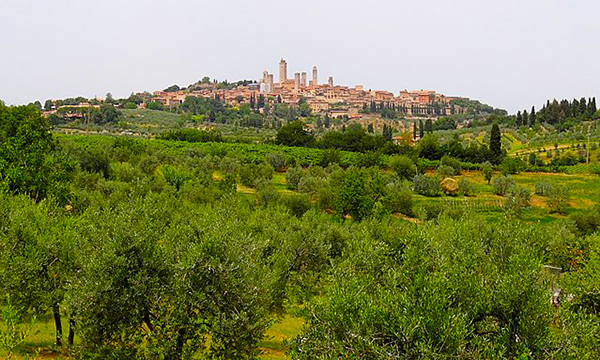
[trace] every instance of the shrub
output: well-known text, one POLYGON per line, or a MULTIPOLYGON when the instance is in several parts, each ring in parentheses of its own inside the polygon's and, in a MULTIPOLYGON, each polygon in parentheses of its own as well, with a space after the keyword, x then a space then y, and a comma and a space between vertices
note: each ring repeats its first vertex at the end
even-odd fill
POLYGON ((441 158, 440 163, 441 165, 450 167, 454 170, 452 175, 460 175, 460 174, 462 170, 461 162, 457 159, 453 158, 449 156, 446 155, 441 158))
POLYGON ((283 199, 283 203, 289 211, 290 213, 299 218, 311 208, 310 198, 305 195, 293 195, 289 196, 285 196, 283 199))
POLYGON ((517 174, 525 167, 525 163, 519 158, 515 158, 505 157, 500 166, 500 170, 504 176, 505 175, 517 174))
POLYGON ((322 152, 321 162, 320 160, 319 164, 324 167, 325 167, 331 164, 336 164, 340 165, 342 163, 341 158, 341 154, 339 150, 337 149, 329 149, 322 152))
POLYGON ((420 214, 421 218, 425 221, 436 220, 439 216, 445 210, 445 206, 439 201, 430 201, 423 203, 420 207, 420 214))
POLYGON ((413 216, 413 196, 412 192, 408 187, 403 184, 399 182, 394 182, 387 185, 387 194, 384 202, 386 207, 392 212, 396 212, 410 216, 413 216))
POLYGON ((400 176, 400 178, 409 180, 413 178, 416 172, 416 167, 413 161, 409 157, 402 155, 393 155, 389 161, 391 170, 400 176))
POLYGON ((239 171, 240 181, 242 185, 250 187, 254 187, 257 181, 264 180, 271 180, 273 176, 273 169, 270 165, 266 164, 257 164, 249 163, 251 164, 246 164, 240 167, 239 171))
POLYGON ((475 184, 464 177, 463 177, 461 178, 460 178, 458 183, 459 187, 459 193, 463 195, 464 196, 474 196, 477 192, 475 184))
POLYGON ((413 179, 413 188, 415 192, 422 195, 430 197, 437 196, 439 195, 441 190, 440 185, 437 179, 432 177, 427 176, 423 174, 418 174, 413 179))
POLYGON ((142 177, 141 171, 127 162, 122 163, 110 163, 110 178, 118 181, 129 182, 142 177))
POLYGON ((264 178, 260 178, 256 180, 255 185, 257 191, 256 195, 258 204, 263 206, 267 206, 278 202, 280 197, 279 193, 277 191, 273 185, 272 182, 264 178))
POLYGON ((570 218, 574 223, 578 233, 581 236, 587 236, 592 234, 596 232, 600 227, 600 210, 598 206, 590 211, 585 211, 579 212, 572 214, 570 218))
POLYGON ((454 168, 451 167, 446 165, 441 165, 437 168, 436 172, 439 176, 443 177, 443 178, 452 176, 456 173, 455 172, 454 168))
POLYGON ((381 154, 377 152, 369 151, 359 156, 357 166, 362 167, 379 167, 381 164, 381 154))
POLYGON ((488 184, 489 184, 492 178, 493 170, 492 164, 488 161, 487 161, 481 165, 481 170, 484 180, 488 182, 488 184))
POLYGON ((518 186, 511 186, 510 190, 509 190, 505 199, 505 209, 510 212, 514 213, 518 215, 526 208, 528 207, 531 199, 531 194, 529 190, 525 188, 518 186))
POLYGON ((508 176, 500 176, 496 177, 492 180, 492 184, 494 187, 494 192, 496 195, 505 196, 513 185, 514 185, 514 182, 512 178, 511 178, 509 174, 508 176))
POLYGON ((549 209, 551 213, 558 213, 563 214, 568 206, 570 198, 570 192, 568 188, 564 186, 558 185, 553 185, 550 190, 548 195, 547 202, 549 209))
POLYGON ((298 166, 292 166, 287 169, 286 176, 286 185, 288 189, 292 190, 296 190, 298 189, 298 185, 303 176, 303 172, 302 167, 298 166))
POLYGON ((165 165, 161 167, 161 172, 163 175, 166 182, 170 185, 174 186, 178 190, 188 181, 192 179, 193 175, 185 169, 169 165, 165 165))
POLYGON ((536 182, 535 187, 535 194, 541 196, 549 196, 552 190, 553 186, 549 181, 545 180, 544 181, 540 181, 536 182))
POLYGON ((302 177, 298 185, 298 191, 301 193, 313 195, 317 193, 318 190, 322 183, 322 181, 320 178, 308 175, 302 177))
POLYGON ((286 163, 286 156, 284 153, 278 152, 271 152, 273 153, 268 153, 266 156, 266 160, 276 171, 280 171, 281 170, 285 167, 286 163))

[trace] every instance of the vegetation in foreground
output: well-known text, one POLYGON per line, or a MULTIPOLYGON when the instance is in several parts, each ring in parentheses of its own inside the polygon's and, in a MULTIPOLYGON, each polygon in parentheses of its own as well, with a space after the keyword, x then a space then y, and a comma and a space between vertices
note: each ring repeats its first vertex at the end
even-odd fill
POLYGON ((494 174, 486 163, 480 173, 463 173, 461 162, 451 158, 440 159, 433 172, 407 156, 387 157, 387 169, 380 169, 381 159, 372 155, 299 148, 288 153, 268 150, 239 158, 217 146, 164 141, 140 141, 123 138, 60 138, 58 144, 37 112, 27 108, 0 108, 1 122, 0 269, 3 319, 0 325, 2 356, 23 355, 43 346, 43 354, 81 359, 130 358, 250 358, 287 352, 291 358, 486 358, 598 358, 598 264, 597 211, 545 222, 531 222, 527 217, 534 200, 544 197, 548 215, 593 205, 595 181, 577 177, 553 181, 548 174, 533 183, 528 174, 494 174), (481 195, 501 200, 503 210, 492 214, 496 221, 486 221, 488 213, 460 207, 431 207, 438 200, 467 199, 481 195), (54 322, 54 347, 35 342, 36 330, 54 322), (559 188, 572 179, 576 203, 559 188), (273 343, 266 336, 285 333, 287 344, 273 343), (316 164, 304 168, 296 165, 303 153, 316 164), (439 181, 454 177, 466 178, 454 188, 439 181), (340 167, 343 158, 356 160, 354 166, 340 167), (280 318, 285 329, 273 324, 280 318), (53 176, 34 176, 52 171, 53 176))

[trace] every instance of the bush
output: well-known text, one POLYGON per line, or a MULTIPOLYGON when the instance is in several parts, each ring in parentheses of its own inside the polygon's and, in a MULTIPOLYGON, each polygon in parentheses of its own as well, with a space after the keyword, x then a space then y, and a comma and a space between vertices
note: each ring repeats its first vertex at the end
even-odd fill
POLYGON ((488 184, 489 184, 492 178, 493 173, 493 169, 492 164, 488 161, 487 161, 481 165, 481 170, 484 180, 488 182, 488 184))
POLYGON ((302 177, 298 185, 298 191, 305 194, 314 195, 316 194, 322 183, 322 179, 314 176, 307 175, 302 177))
POLYGON ((463 177, 461 178, 460 178, 458 183, 459 187, 459 193, 463 195, 464 196, 472 196, 476 195, 477 190, 475 184, 470 181, 467 178, 463 177))
POLYGON ((255 186, 257 190, 256 195, 258 204, 262 206, 266 206, 277 203, 279 200, 280 196, 279 194, 273 185, 272 182, 264 178, 260 178, 255 181, 255 186))
POLYGON ((504 176, 513 174, 517 174, 527 165, 519 158, 515 158, 505 157, 500 166, 500 170, 504 176))
POLYGON ((127 162, 122 163, 110 163, 110 175, 111 179, 119 181, 127 182, 131 182, 142 177, 141 171, 127 162))
POLYGON ((549 181, 545 180, 541 181, 536 182, 535 187, 535 194, 541 196, 549 196, 549 195, 552 191, 553 186, 549 181))
POLYGON ((437 175, 438 175, 444 178, 447 177, 453 176, 455 173, 454 167, 453 169, 452 167, 445 165, 440 165, 437 169, 436 171, 437 175))
POLYGON ((271 180, 273 176, 273 169, 270 165, 266 164, 257 164, 249 163, 251 164, 246 164, 240 167, 239 171, 240 181, 242 185, 249 187, 255 187, 257 181, 266 180, 271 180))
POLYGON ((572 214, 570 218, 574 222, 577 232, 581 236, 587 236, 597 232, 600 227, 600 210, 598 206, 596 206, 590 211, 585 211, 579 212, 572 214))
POLYGON ((340 150, 336 149, 323 150, 321 159, 319 163, 322 167, 326 167, 331 164, 336 164, 341 165, 342 161, 341 160, 341 154, 340 150))
POLYGON ((436 220, 439 216, 445 210, 445 206, 439 201, 429 201, 424 203, 420 207, 420 217, 425 221, 436 220))
POLYGON ((271 152, 273 153, 268 153, 266 156, 266 160, 276 171, 280 171, 285 167, 286 163, 286 156, 284 153, 278 152, 271 152))
POLYGON ((568 188, 564 186, 558 185, 553 185, 550 190, 548 195, 547 202, 549 209, 551 213, 556 213, 565 214, 566 209, 569 205, 570 196, 570 192, 568 188))
POLYGON ((384 200, 385 205, 390 211, 400 213, 409 216, 413 216, 413 196, 412 192, 408 187, 403 184, 399 182, 394 182, 387 185, 387 194, 384 200))
POLYGON ((413 178, 416 173, 416 167, 413 161, 409 157, 402 155, 393 155, 389 161, 390 165, 390 169, 397 174, 400 178, 409 180, 413 178))
POLYGON ((311 208, 310 198, 305 195, 293 195, 289 196, 285 196, 283 199, 283 203, 289 211, 290 213, 299 218, 311 208))
POLYGON ((377 152, 369 151, 359 156, 357 166, 362 167, 379 167, 381 164, 381 154, 377 152))
POLYGON ((441 190, 440 185, 437 179, 432 177, 427 176, 423 174, 418 174, 413 179, 413 188, 415 192, 422 195, 430 197, 438 196, 441 190))
POLYGON ((494 187, 494 192, 496 195, 505 196, 513 185, 514 185, 514 182, 512 178, 511 178, 509 174, 508 176, 500 176, 496 177, 492 180, 492 184, 494 187))
POLYGON ((505 209, 510 212, 514 213, 518 215, 526 208, 528 207, 531 199, 531 194, 529 190, 525 188, 518 186, 511 186, 510 190, 509 190, 505 199, 505 209))
POLYGON ((161 172, 164 177, 165 181, 170 185, 174 186, 178 191, 185 183, 193 178, 193 176, 190 172, 185 169, 169 165, 165 165, 161 167, 161 172))
POLYGON ((287 169, 286 176, 286 185, 288 189, 293 190, 298 190, 298 185, 300 182, 304 174, 301 166, 292 166, 287 169))
POLYGON ((440 163, 441 165, 450 167, 454 170, 452 175, 460 175, 460 174, 462 170, 461 162, 459 160, 446 155, 441 158, 440 163))

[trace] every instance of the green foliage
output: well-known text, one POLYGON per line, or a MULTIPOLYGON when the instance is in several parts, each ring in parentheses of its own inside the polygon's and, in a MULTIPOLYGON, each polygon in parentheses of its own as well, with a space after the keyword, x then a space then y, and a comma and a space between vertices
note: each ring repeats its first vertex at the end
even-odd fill
POLYGON ((365 358, 372 359, 407 358, 513 358, 527 350, 535 357, 543 357, 550 337, 548 324, 553 317, 546 286, 540 281, 543 253, 552 236, 539 230, 523 230, 522 226, 505 223, 492 225, 475 219, 450 220, 442 217, 437 225, 431 222, 419 227, 407 225, 399 228, 382 223, 365 226, 350 251, 350 256, 334 268, 331 285, 324 298, 309 303, 306 328, 292 343, 291 357, 295 359, 365 358))
POLYGON ((286 176, 286 185, 288 189, 293 190, 297 190, 300 182, 303 176, 303 174, 302 167, 298 166, 292 166, 287 169, 286 176))
POLYGON ((493 169, 491 163, 489 162, 484 162, 481 167, 481 171, 485 181, 489 182, 487 183, 489 184, 492 178, 493 173, 493 169))
POLYGON ((15 349, 25 341, 30 334, 36 318, 32 317, 28 324, 22 324, 22 317, 17 310, 11 303, 10 296, 6 296, 6 301, 2 309, 1 325, 0 330, 0 347, 6 351, 9 360, 13 358, 15 349))
POLYGON ((460 161, 458 159, 450 157, 450 156, 445 155, 441 158, 440 163, 441 166, 446 166, 450 167, 454 170, 453 171, 452 175, 460 175, 462 170, 462 166, 460 161))
POLYGON ((441 165, 437 168, 436 173, 436 174, 444 178, 446 177, 450 177, 454 175, 455 175, 455 170, 453 167, 445 165, 441 165))
POLYGON ((283 202, 284 204, 291 214, 297 217, 302 217, 307 211, 311 209, 312 206, 310 202, 310 198, 308 196, 300 195, 291 195, 283 197, 283 202))
POLYGON ((354 220, 360 220, 371 215, 375 204, 382 196, 384 191, 384 187, 383 180, 378 170, 370 169, 366 169, 350 168, 345 172, 338 189, 334 196, 334 205, 335 211, 338 216, 350 215, 354 220))
POLYGON ((276 142, 281 145, 292 146, 310 146, 315 139, 304 130, 304 124, 300 121, 294 121, 281 127, 277 133, 276 138, 276 142))
POLYGON ((383 201, 387 209, 389 209, 391 212, 403 214, 409 216, 414 216, 413 207, 413 196, 412 192, 409 187, 398 181, 390 183, 386 185, 386 194, 383 201))
POLYGON ((557 184, 552 186, 549 191, 547 201, 548 207, 551 213, 565 213, 566 209, 569 205, 570 196, 570 192, 568 188, 557 184))
POLYGON ((273 153, 268 153, 266 156, 266 160, 276 171, 280 171, 285 168, 286 162, 286 156, 284 153, 280 152, 271 152, 273 153))
POLYGON ((168 140, 172 140, 192 142, 222 142, 223 138, 219 132, 211 130, 212 131, 208 131, 193 129, 181 129, 179 130, 174 130, 163 133, 159 135, 158 139, 168 140))
POLYGON ((401 155, 396 155, 389 158, 389 162, 391 170, 395 172, 401 179, 411 180, 416 173, 416 168, 413 161, 409 157, 401 155))
POLYGON ((549 196, 552 191, 553 185, 547 180, 542 180, 544 181, 540 181, 536 182, 535 187, 535 194, 541 196, 549 196))
POLYGON ((577 231, 580 236, 588 236, 593 234, 597 232, 600 227, 600 212, 598 206, 596 206, 589 211, 578 212, 571 215, 570 218, 574 223, 577 231))
POLYGON ((438 179, 422 174, 417 174, 413 179, 413 190, 419 194, 430 197, 439 196, 441 191, 440 184, 438 179))
POLYGON ((464 177, 461 177, 458 182, 459 190, 460 194, 464 196, 472 196, 476 195, 477 191, 475 184, 464 177))
POLYGON ((531 198, 531 194, 529 190, 525 188, 518 186, 511 186, 506 196, 505 201, 505 207, 506 211, 510 212, 516 215, 520 215, 523 210, 529 206, 531 198))
POLYGON ((492 184, 494 188, 494 192, 496 195, 505 196, 514 185, 514 181, 510 175, 506 176, 502 175, 502 176, 495 177, 492 182, 492 184))
POLYGON ((50 125, 42 118, 38 109, 29 106, 7 107, 0 103, 0 182, 5 182, 10 192, 14 194, 26 194, 38 201, 50 196, 59 199, 63 204, 67 202, 69 195, 68 183, 72 169, 72 165, 58 153, 50 130, 50 125))
POLYGON ((240 181, 242 185, 255 188, 257 181, 267 180, 271 180, 273 176, 274 170, 270 165, 262 163, 263 164, 255 164, 251 163, 240 166, 239 171, 240 181))

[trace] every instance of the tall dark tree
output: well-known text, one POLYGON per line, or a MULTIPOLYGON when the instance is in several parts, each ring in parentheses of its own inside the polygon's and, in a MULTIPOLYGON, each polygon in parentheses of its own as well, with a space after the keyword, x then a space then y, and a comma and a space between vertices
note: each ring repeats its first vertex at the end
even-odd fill
POLYGON ((498 159, 502 156, 502 152, 501 145, 502 147, 501 139, 501 135, 500 130, 498 124, 493 124, 490 135, 490 149, 493 155, 498 159))
POLYGON ((533 106, 531 110, 531 113, 529 117, 529 125, 531 126, 535 124, 536 120, 536 115, 535 106, 533 106))
POLYGON ((424 125, 422 120, 419 120, 419 135, 420 139, 422 139, 424 138, 425 128, 424 130, 424 125))
POLYGON ((585 97, 582 97, 579 103, 579 112, 580 114, 585 116, 587 109, 587 102, 585 97))
POLYGON ((330 119, 328 114, 326 114, 324 120, 324 127, 328 129, 330 126, 330 119))
POLYGON ((417 136, 417 124, 416 120, 414 121, 413 122, 413 140, 416 140, 417 136))
POLYGON ((425 124, 425 128, 426 132, 430 134, 433 133, 433 123, 431 119, 427 119, 425 124))
POLYGON ((523 123, 523 118, 521 112, 522 111, 518 111, 516 117, 516 124, 519 126, 525 125, 523 123))
POLYGON ((529 125, 529 116, 527 110, 524 110, 522 116, 523 120, 522 120, 524 125, 529 125))

